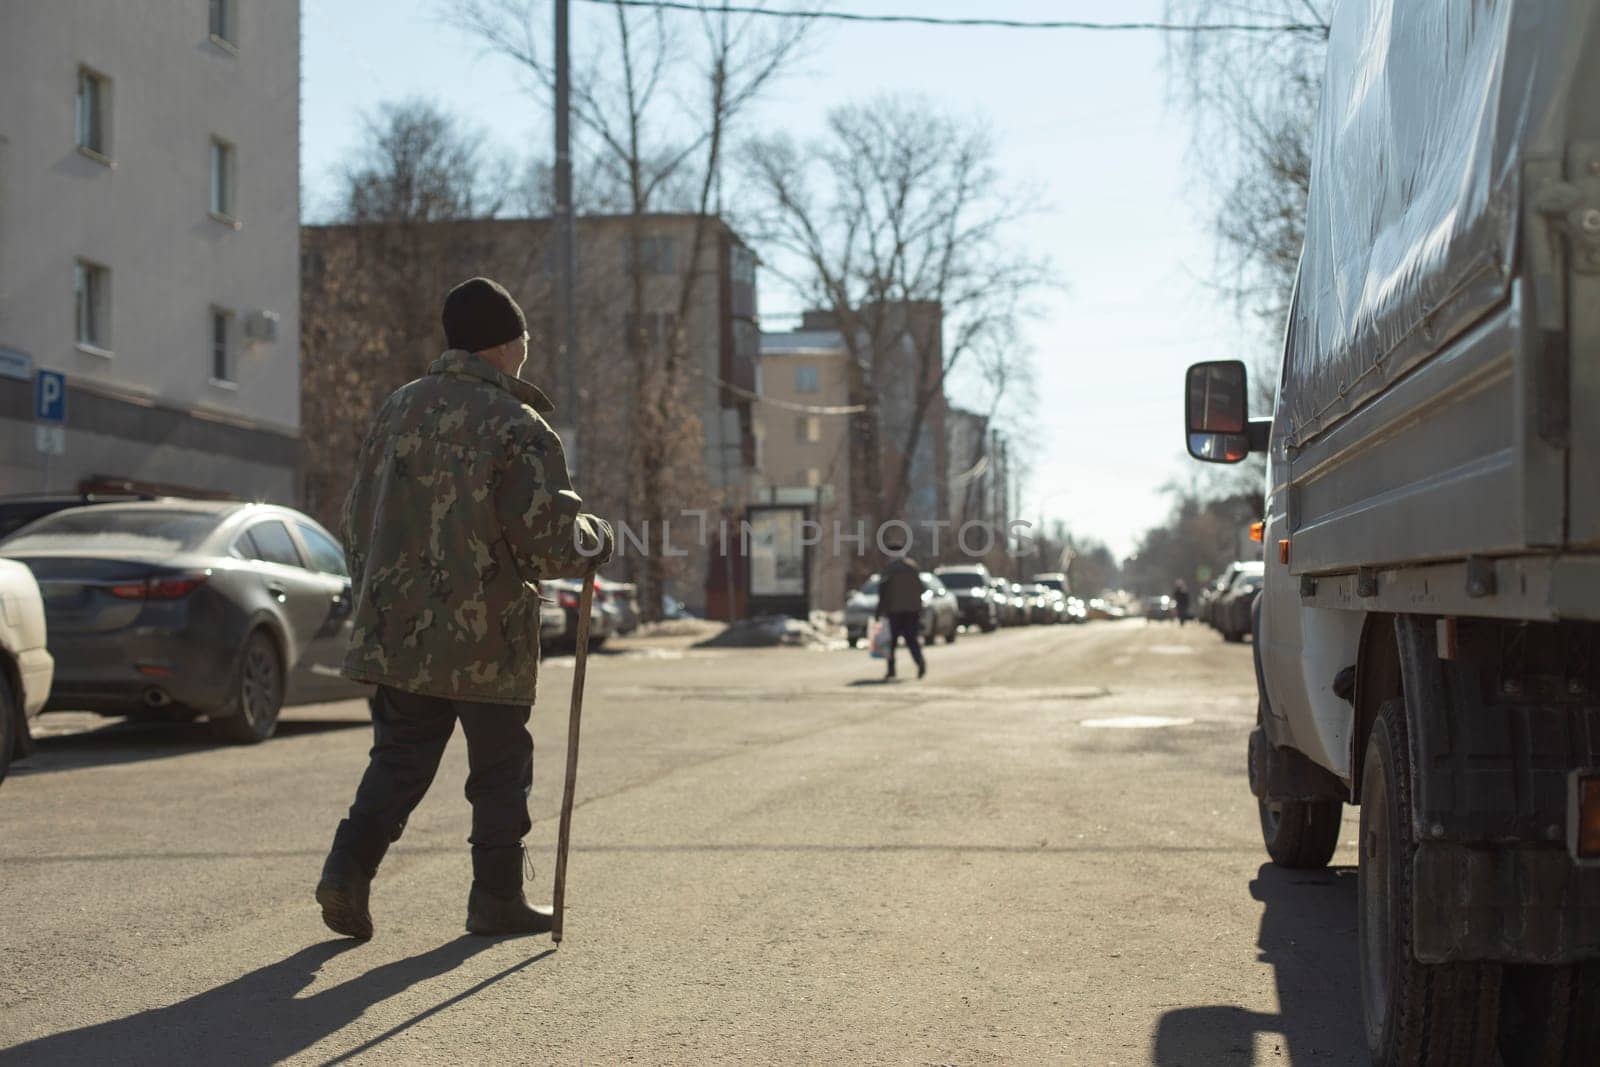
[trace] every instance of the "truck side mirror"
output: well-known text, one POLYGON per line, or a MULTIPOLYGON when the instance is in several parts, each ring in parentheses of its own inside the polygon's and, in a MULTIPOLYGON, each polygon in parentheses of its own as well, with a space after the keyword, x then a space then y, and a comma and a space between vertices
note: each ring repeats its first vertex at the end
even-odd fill
POLYGON ((1247 405, 1248 385, 1245 365, 1239 360, 1197 363, 1188 368, 1185 395, 1187 449, 1192 457, 1206 462, 1237 463, 1245 459, 1252 447, 1247 405))

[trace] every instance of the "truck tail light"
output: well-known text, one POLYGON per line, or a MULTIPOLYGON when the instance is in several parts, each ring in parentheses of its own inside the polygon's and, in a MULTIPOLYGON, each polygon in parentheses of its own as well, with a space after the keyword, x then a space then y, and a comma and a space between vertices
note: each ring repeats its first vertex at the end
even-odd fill
POLYGON ((1253 542, 1262 543, 1264 539, 1264 533, 1265 525, 1264 521, 1258 521, 1252 523, 1250 527, 1250 538, 1253 542))
POLYGON ((1580 860, 1600 861, 1600 771, 1577 772, 1574 778, 1573 799, 1574 803, 1572 844, 1575 857, 1580 860))

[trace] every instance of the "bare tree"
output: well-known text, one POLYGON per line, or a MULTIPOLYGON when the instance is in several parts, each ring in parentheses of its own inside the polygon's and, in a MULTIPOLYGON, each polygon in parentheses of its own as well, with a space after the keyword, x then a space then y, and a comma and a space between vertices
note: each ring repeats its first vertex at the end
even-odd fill
POLYGON ((509 183, 508 168, 488 153, 484 132, 461 123, 428 100, 415 97, 382 105, 364 120, 365 142, 344 169, 343 221, 358 223, 393 222, 414 223, 496 215, 504 201, 509 183))
POLYGON ((448 284, 461 279, 443 273, 452 266, 431 253, 430 228, 444 221, 492 214, 503 201, 502 173, 490 162, 482 134, 459 124, 428 101, 413 99, 383 107, 366 122, 365 141, 355 149, 346 169, 336 226, 302 229, 302 299, 301 318, 303 433, 306 444, 305 504, 325 523, 335 519, 353 472, 354 458, 378 404, 395 388, 422 373, 438 352, 437 307, 448 284))
POLYGON ((852 512, 871 526, 906 509, 912 472, 931 414, 942 407, 946 382, 968 360, 980 361, 998 396, 1024 372, 1025 352, 1016 344, 1017 324, 1049 277, 1046 265, 1014 250, 1007 230, 1034 205, 1028 195, 1007 187, 995 169, 993 147, 984 124, 940 113, 928 101, 887 96, 831 112, 826 137, 803 146, 784 134, 757 139, 748 146, 744 161, 754 233, 780 254, 766 264, 807 303, 833 313, 850 355, 850 402, 863 408, 851 421, 852 512))
POLYGON ((1303 239, 1313 137, 1332 0, 1168 0, 1169 16, 1198 25, 1239 16, 1281 16, 1285 23, 1311 27, 1277 34, 1227 34, 1199 32, 1173 36, 1169 58, 1176 93, 1194 118, 1194 151, 1202 158, 1204 172, 1217 176, 1214 226, 1223 250, 1221 289, 1262 322, 1268 356, 1256 362, 1269 404, 1278 356, 1275 348, 1286 316, 1303 239))
MULTIPOLYGON (((572 114, 615 201, 623 205, 629 220, 625 265, 627 318, 633 334, 625 346, 632 364, 627 398, 628 513, 623 516, 633 528, 648 530, 653 543, 633 571, 647 618, 659 613, 669 557, 662 542, 667 516, 705 499, 703 428, 690 393, 694 371, 685 328, 705 273, 700 264, 711 254, 727 140, 736 121, 789 62, 808 29, 808 20, 765 19, 748 11, 738 14, 710 1, 698 4, 692 33, 664 10, 612 4, 607 33, 574 67, 571 88, 572 114), (664 210, 687 210, 694 218, 684 270, 676 273, 677 291, 669 297, 675 328, 661 338, 651 337, 650 271, 646 245, 649 214, 664 210)), ((543 46, 547 7, 537 0, 456 0, 455 20, 493 51, 516 62, 527 73, 531 90, 541 99, 554 88, 553 58, 543 46)))

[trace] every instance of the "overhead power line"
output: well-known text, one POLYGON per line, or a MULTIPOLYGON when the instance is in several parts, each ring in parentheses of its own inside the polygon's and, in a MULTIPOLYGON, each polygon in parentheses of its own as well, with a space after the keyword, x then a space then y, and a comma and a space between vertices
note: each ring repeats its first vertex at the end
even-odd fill
POLYGON ((1101 22, 1082 20, 1032 20, 985 17, 950 17, 904 14, 876 14, 842 11, 785 9, 709 2, 700 4, 684 0, 580 0, 586 3, 615 7, 642 8, 707 14, 726 13, 792 19, 813 19, 842 22, 877 24, 910 24, 941 27, 992 28, 1040 30, 1145 31, 1177 33, 1233 32, 1250 33, 1293 33, 1327 35, 1328 26, 1316 23, 1276 23, 1216 22, 1192 24, 1155 21, 1101 22))

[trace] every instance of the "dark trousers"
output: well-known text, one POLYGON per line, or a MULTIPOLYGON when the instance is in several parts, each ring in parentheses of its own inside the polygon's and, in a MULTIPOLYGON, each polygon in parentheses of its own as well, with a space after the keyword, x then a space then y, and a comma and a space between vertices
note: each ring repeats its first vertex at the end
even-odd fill
POLYGON ((430 787, 447 744, 459 719, 466 739, 469 770, 464 794, 472 806, 471 842, 476 880, 509 883, 492 887, 507 893, 521 886, 521 841, 531 828, 527 802, 532 783, 533 742, 527 729, 532 707, 481 703, 422 696, 381 685, 370 701, 375 737, 368 764, 348 815, 336 834, 334 848, 351 852, 373 873, 390 843, 399 839, 409 816, 430 787))
POLYGON ((888 674, 895 674, 895 653, 898 642, 903 638, 913 660, 921 670, 924 664, 924 660, 919 638, 920 620, 920 612, 891 612, 886 616, 890 633, 888 656, 888 674))

